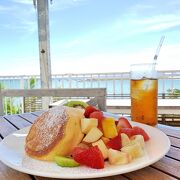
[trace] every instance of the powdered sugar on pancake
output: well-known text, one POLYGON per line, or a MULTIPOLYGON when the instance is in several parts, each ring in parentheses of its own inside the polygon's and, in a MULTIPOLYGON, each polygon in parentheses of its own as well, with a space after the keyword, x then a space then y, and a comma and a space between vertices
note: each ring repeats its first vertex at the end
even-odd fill
POLYGON ((64 125, 67 120, 67 116, 66 107, 61 106, 57 106, 53 108, 42 114, 33 125, 31 130, 34 131, 31 137, 29 137, 28 147, 31 149, 33 149, 35 151, 39 151, 44 150, 52 144, 56 139, 61 129, 64 125))

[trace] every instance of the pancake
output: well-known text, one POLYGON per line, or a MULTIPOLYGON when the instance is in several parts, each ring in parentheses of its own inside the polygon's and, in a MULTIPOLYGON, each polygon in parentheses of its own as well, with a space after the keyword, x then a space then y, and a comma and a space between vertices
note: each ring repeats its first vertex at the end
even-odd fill
POLYGON ((81 131, 80 119, 84 117, 84 110, 76 108, 66 107, 62 106, 59 106, 52 108, 45 112, 40 116, 39 116, 30 129, 30 130, 26 138, 25 147, 26 154, 33 158, 42 160, 53 161, 55 155, 68 156, 72 151, 75 146, 80 143, 84 135, 81 131))

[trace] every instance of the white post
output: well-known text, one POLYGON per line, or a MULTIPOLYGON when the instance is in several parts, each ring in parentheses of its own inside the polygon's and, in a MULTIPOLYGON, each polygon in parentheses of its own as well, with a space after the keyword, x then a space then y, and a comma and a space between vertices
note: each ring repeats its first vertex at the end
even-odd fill
MULTIPOLYGON (((50 88, 52 87, 51 72, 51 67, 50 52, 50 48, 49 29, 49 17, 48 0, 37 0, 37 8, 38 26, 39 43, 39 47, 40 65, 40 70, 41 84, 41 88, 50 88)), ((42 100, 42 105, 43 109, 47 109, 50 102, 50 98, 47 98, 43 97, 42 100)))
POLYGON ((69 74, 68 81, 69 79, 69 88, 73 87, 72 86, 72 74, 69 74))
POLYGON ((115 90, 116 85, 115 82, 116 76, 115 78, 115 73, 113 73, 113 95, 114 97, 116 93, 115 90))
POLYGON ((1 86, 0 89, 0 116, 3 115, 4 115, 4 111, 3 102, 3 97, 1 91, 1 86))
POLYGON ((85 88, 85 84, 86 78, 85 76, 87 75, 83 74, 83 88, 85 88))

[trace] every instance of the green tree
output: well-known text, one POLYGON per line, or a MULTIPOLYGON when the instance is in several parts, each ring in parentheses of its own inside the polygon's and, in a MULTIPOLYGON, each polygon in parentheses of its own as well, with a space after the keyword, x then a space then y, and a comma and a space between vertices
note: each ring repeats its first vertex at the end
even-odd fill
POLYGON ((36 80, 35 77, 31 77, 29 81, 30 85, 30 89, 34 89, 36 84, 36 80))
POLYGON ((5 85, 1 82, 0 83, 0 89, 5 89, 5 85))
POLYGON ((19 105, 14 105, 14 98, 9 99, 11 98, 6 98, 6 101, 4 102, 5 106, 6 104, 7 114, 17 114, 21 113, 21 106, 19 105))
POLYGON ((168 89, 167 91, 169 96, 171 97, 169 98, 174 98, 175 99, 180 97, 180 89, 168 89))
MULTIPOLYGON (((21 111, 21 105, 17 105, 17 103, 15 106, 14 100, 15 102, 15 98, 10 98, 12 99, 8 98, 4 98, 3 103, 4 105, 2 106, 4 106, 7 113, 8 114, 12 114, 10 113, 15 114, 19 114, 21 111)), ((4 84, 1 82, 0 83, 0 89, 6 89, 4 84)))

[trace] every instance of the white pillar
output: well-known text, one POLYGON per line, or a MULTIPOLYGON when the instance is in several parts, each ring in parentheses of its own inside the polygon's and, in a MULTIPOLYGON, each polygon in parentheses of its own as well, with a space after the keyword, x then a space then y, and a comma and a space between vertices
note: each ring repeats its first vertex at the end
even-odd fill
MULTIPOLYGON (((50 47, 49 22, 49 17, 48 0, 37 0, 37 10, 38 26, 39 44, 39 48, 40 66, 40 72, 41 84, 41 88, 50 88, 52 87, 51 72, 51 66, 50 51, 50 47)), ((42 102, 43 109, 47 109, 50 102, 50 98, 44 98, 43 97, 42 102)))

